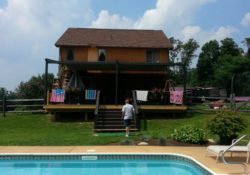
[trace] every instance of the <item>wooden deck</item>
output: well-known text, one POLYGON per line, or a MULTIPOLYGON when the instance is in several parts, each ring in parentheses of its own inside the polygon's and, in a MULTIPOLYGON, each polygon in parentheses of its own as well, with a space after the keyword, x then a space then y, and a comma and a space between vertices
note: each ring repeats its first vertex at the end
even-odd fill
MULTIPOLYGON (((95 110, 95 104, 74 105, 68 104, 50 104, 48 105, 44 105, 44 109, 48 112, 94 112, 95 110)), ((139 112, 180 112, 184 112, 187 110, 187 106, 167 105, 138 105, 138 108, 139 112)), ((120 110, 122 109, 122 105, 100 105, 100 109, 115 110, 120 110)))

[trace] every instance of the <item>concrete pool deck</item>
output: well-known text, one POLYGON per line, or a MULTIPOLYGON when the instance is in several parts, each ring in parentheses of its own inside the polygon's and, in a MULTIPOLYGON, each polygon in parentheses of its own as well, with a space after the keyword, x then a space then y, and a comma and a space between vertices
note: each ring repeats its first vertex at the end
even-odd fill
MULTIPOLYGON (((174 146, 0 146, 0 154, 3 153, 86 153, 90 152, 101 153, 176 153, 186 155, 192 157, 208 168, 214 172, 218 174, 229 174, 234 175, 239 174, 243 174, 243 167, 240 165, 225 165, 220 161, 216 164, 216 156, 212 155, 205 156, 207 147, 196 147, 174 146)), ((234 154, 233 157, 228 156, 227 159, 233 161, 246 161, 246 154, 244 153, 242 154, 234 154)), ((250 164, 248 164, 248 170, 250 170, 250 164)))

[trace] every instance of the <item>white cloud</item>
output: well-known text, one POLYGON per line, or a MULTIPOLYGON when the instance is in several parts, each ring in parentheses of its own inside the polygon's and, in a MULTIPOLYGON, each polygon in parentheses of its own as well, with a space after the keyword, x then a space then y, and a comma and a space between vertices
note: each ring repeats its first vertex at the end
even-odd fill
POLYGON ((175 33, 175 30, 180 28, 186 25, 189 25, 193 18, 195 13, 204 5, 209 2, 214 2, 214 0, 190 0, 186 1, 184 0, 180 1, 172 0, 158 0, 154 9, 150 9, 146 11, 142 17, 136 22, 135 27, 138 28, 156 28, 154 29, 163 28, 167 28, 171 33, 175 33))
POLYGON ((112 15, 111 16, 107 10, 102 10, 99 14, 98 19, 93 21, 92 22, 90 27, 99 28, 131 28, 131 27, 133 24, 132 20, 129 19, 129 18, 115 14, 112 15))
POLYGON ((83 26, 90 22, 93 15, 90 6, 90 0, 74 0, 70 1, 66 0, 20 0, 8 0, 6 6, 0 8, 0 36, 1 40, 0 59, 1 64, 0 67, 0 87, 5 87, 12 90, 22 81, 27 81, 31 76, 44 73, 44 58, 48 57, 56 59, 58 58, 58 50, 54 45, 54 44, 61 34, 69 27, 78 27, 83 26))
POLYGON ((224 39, 227 37, 232 37, 232 35, 238 31, 237 29, 231 26, 222 26, 218 28, 207 30, 202 29, 202 27, 200 26, 194 25, 196 26, 185 26, 181 31, 177 38, 181 38, 181 40, 186 41, 191 38, 192 38, 199 42, 200 45, 202 45, 210 40, 214 40, 214 39, 219 41, 224 39))
POLYGON ((183 30, 182 29, 181 33, 184 37, 184 40, 186 40, 190 38, 193 38, 201 32, 201 30, 200 26, 185 26, 183 30))
POLYGON ((231 26, 227 26, 225 27, 223 26, 219 28, 214 32, 212 32, 210 37, 209 40, 213 39, 217 39, 219 41, 225 39, 227 37, 231 37, 233 33, 237 32, 238 30, 235 28, 231 26))
MULTIPOLYGON (((180 37, 182 41, 186 41, 191 38, 195 39, 198 43, 201 47, 202 46, 207 42, 211 40, 215 40, 220 41, 226 38, 227 37, 232 37, 233 34, 238 31, 237 29, 231 26, 221 26, 221 27, 209 30, 205 30, 203 29, 199 26, 187 26, 185 27, 184 27, 179 36, 179 39, 180 37)), ((194 67, 196 66, 197 60, 199 58, 194 58, 194 59, 191 66, 194 67)), ((200 47, 197 51, 197 56, 199 53, 201 48, 200 47)))
POLYGON ((241 21, 242 26, 247 27, 249 27, 250 25, 250 12, 246 13, 241 21))
POLYGON ((204 5, 207 3, 217 1, 215 0, 190 0, 186 1, 184 0, 180 1, 172 0, 157 0, 155 8, 147 10, 139 19, 130 19, 126 17, 122 16, 118 14, 109 14, 108 10, 103 10, 99 13, 98 18, 91 23, 90 27, 95 27, 118 28, 124 28, 145 29, 165 29, 173 35, 182 28, 187 25, 189 25, 197 11, 204 5))

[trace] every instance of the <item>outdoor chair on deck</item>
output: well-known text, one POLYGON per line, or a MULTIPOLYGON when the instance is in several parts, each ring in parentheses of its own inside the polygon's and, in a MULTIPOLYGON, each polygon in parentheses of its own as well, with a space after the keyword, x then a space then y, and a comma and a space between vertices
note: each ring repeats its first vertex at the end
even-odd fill
MULTIPOLYGON (((216 160, 218 163, 218 159, 221 158, 223 151, 230 147, 230 145, 210 145, 209 147, 208 145, 206 152, 206 156, 207 156, 209 152, 210 153, 216 155, 216 160)), ((247 163, 249 162, 249 158, 250 144, 250 140, 246 146, 234 146, 227 151, 231 153, 231 158, 233 155, 233 153, 247 153, 247 157, 246 162, 247 163)))

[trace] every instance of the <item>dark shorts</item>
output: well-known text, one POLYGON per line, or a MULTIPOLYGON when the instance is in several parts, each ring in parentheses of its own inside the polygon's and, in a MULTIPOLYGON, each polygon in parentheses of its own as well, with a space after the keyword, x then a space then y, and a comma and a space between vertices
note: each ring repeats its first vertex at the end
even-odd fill
POLYGON ((131 119, 125 119, 124 122, 125 127, 129 127, 131 123, 131 119))

